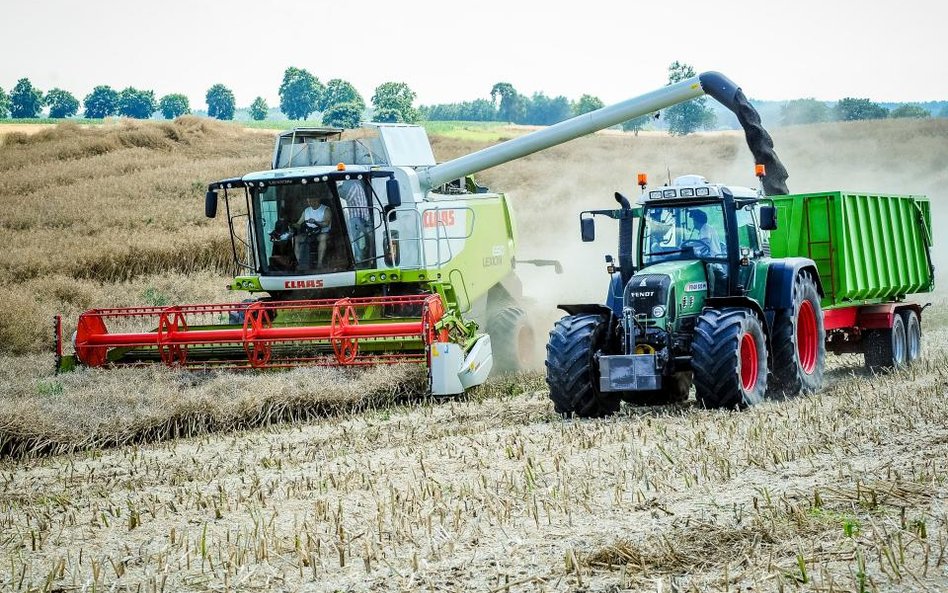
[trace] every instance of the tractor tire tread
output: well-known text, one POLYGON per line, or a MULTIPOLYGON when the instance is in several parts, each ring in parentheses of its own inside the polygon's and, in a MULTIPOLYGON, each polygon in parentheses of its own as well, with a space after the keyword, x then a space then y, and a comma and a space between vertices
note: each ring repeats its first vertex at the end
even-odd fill
MULTIPOLYGON (((704 311, 697 320, 692 345, 692 365, 697 401, 707 408, 735 408, 757 403, 758 397, 746 398, 742 388, 738 363, 738 353, 746 319, 757 316, 752 312, 742 308, 725 308, 720 310, 711 309, 704 311)), ((762 367, 758 381, 766 385, 766 355, 757 362, 762 367)), ((763 335, 762 329, 757 321, 759 333, 754 340, 762 340, 763 335)))
POLYGON ((600 394, 598 383, 599 379, 595 355, 603 345, 605 331, 608 321, 599 314, 579 314, 565 317, 558 321, 551 330, 547 350, 546 367, 550 398, 553 402, 555 411, 563 416, 592 417, 608 416, 618 411, 621 402, 617 396, 600 394))
POLYGON ((794 281, 792 303, 791 309, 777 311, 774 318, 771 334, 771 376, 768 383, 771 397, 779 398, 814 393, 822 387, 826 354, 824 325, 820 305, 820 298, 816 283, 810 274, 804 272, 797 275, 794 281), (817 326, 817 356, 816 365, 812 374, 806 374, 800 365, 797 347, 797 325, 793 316, 798 315, 799 303, 808 298, 815 309, 817 326))

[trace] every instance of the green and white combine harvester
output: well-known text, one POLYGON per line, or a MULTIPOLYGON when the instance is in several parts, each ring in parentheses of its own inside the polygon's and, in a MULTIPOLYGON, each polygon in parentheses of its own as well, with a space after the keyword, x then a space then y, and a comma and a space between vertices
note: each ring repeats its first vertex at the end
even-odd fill
MULTIPOLYGON (((265 369, 312 365, 365 365, 404 362, 426 363, 432 394, 457 394, 484 381, 492 370, 515 371, 528 365, 535 341, 515 266, 526 264, 559 266, 554 260, 516 260, 515 222, 506 197, 477 184, 472 174, 708 93, 734 111, 744 126, 753 156, 770 170, 763 187, 787 177, 756 114, 734 83, 715 72, 692 78, 438 165, 422 127, 397 124, 371 126, 347 137, 339 129, 297 129, 277 136, 271 169, 209 184, 205 211, 214 218, 220 200, 225 204, 237 273, 229 288, 255 296, 235 303, 89 310, 80 316, 73 341, 74 355, 64 356, 61 337, 56 341, 60 367, 158 363, 184 367, 265 369)), ((715 223, 729 257, 707 256, 678 241, 692 229, 682 222, 690 204, 679 194, 666 205, 682 208, 664 216, 664 254, 637 259, 648 266, 636 269, 632 255, 633 231, 641 238, 646 226, 635 224, 653 211, 649 205, 594 212, 618 218, 621 233, 619 257, 607 305, 563 306, 571 315, 556 325, 547 349, 551 394, 560 412, 596 416, 617 408, 619 398, 637 400, 636 390, 665 394, 676 385, 676 399, 684 392, 691 364, 689 332, 695 333, 715 310, 729 320, 734 308, 751 310, 763 333, 739 334, 740 345, 755 339, 757 372, 766 372, 773 316, 799 326, 796 302, 784 294, 776 306, 753 291, 771 286, 770 276, 790 276, 790 289, 810 282, 821 295, 826 294, 817 255, 807 263, 767 266, 765 230, 751 252, 732 219, 756 216, 760 200, 756 190, 737 194, 725 187, 691 183, 711 190, 695 208, 719 211, 715 223), (643 318, 640 301, 626 293, 634 280, 657 283, 652 307, 643 318), (658 329, 666 332, 665 342, 652 339, 658 329), (660 302, 666 317, 653 316, 660 302)), ((814 331, 822 344, 820 302, 803 312, 818 321, 814 331)), ((784 218, 799 226, 797 201, 790 197, 784 218)), ((709 405, 731 405, 708 397, 697 377, 699 398, 709 405)), ((810 371, 820 374, 823 360, 819 347, 810 371)), ((770 247, 777 256, 777 242, 771 233, 770 247)), ((888 293, 864 301, 896 298, 888 293)), ((810 237, 804 248, 821 247, 810 237)), ((746 314, 740 327, 754 325, 746 314)), ((743 345, 734 352, 747 358, 743 345)), ((719 347, 710 356, 724 356, 719 347)), ((736 377, 748 374, 738 366, 736 377)))

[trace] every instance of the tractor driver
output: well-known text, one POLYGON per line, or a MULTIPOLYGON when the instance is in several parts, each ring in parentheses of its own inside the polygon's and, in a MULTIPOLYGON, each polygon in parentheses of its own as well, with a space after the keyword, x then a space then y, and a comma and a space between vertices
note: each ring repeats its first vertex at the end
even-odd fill
POLYGON ((708 224, 708 218, 707 213, 699 209, 690 209, 688 214, 692 222, 693 233, 697 231, 697 240, 704 244, 707 248, 707 256, 713 257, 721 255, 720 242, 716 230, 713 225, 708 224))
POLYGON ((296 227, 299 231, 296 236, 297 241, 296 245, 298 269, 309 269, 313 268, 311 260, 313 243, 315 242, 317 254, 316 269, 321 268, 325 257, 331 224, 331 213, 328 205, 329 189, 325 184, 315 184, 306 199, 307 206, 296 223, 296 227))

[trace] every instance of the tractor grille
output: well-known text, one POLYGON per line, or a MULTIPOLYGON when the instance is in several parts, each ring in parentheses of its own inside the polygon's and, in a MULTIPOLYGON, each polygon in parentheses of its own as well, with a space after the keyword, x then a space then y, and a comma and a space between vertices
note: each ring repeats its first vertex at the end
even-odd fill
POLYGON ((624 307, 631 307, 636 315, 641 314, 651 317, 651 309, 657 305, 666 305, 670 280, 669 276, 662 274, 643 274, 634 275, 625 288, 624 295, 624 307))

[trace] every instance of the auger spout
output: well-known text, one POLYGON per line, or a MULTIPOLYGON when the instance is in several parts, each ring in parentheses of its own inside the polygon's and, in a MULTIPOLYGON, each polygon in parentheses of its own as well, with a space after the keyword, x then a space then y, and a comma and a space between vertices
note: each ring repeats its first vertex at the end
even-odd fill
POLYGON ((760 125, 760 118, 738 87, 726 77, 716 72, 706 72, 701 74, 650 92, 561 122, 543 129, 419 171, 419 179, 422 189, 426 191, 452 180, 490 168, 659 110, 708 94, 735 113, 744 129, 748 145, 758 162, 766 165, 770 184, 765 181, 765 193, 788 193, 784 182, 787 176, 786 171, 774 152, 772 139, 760 125))

